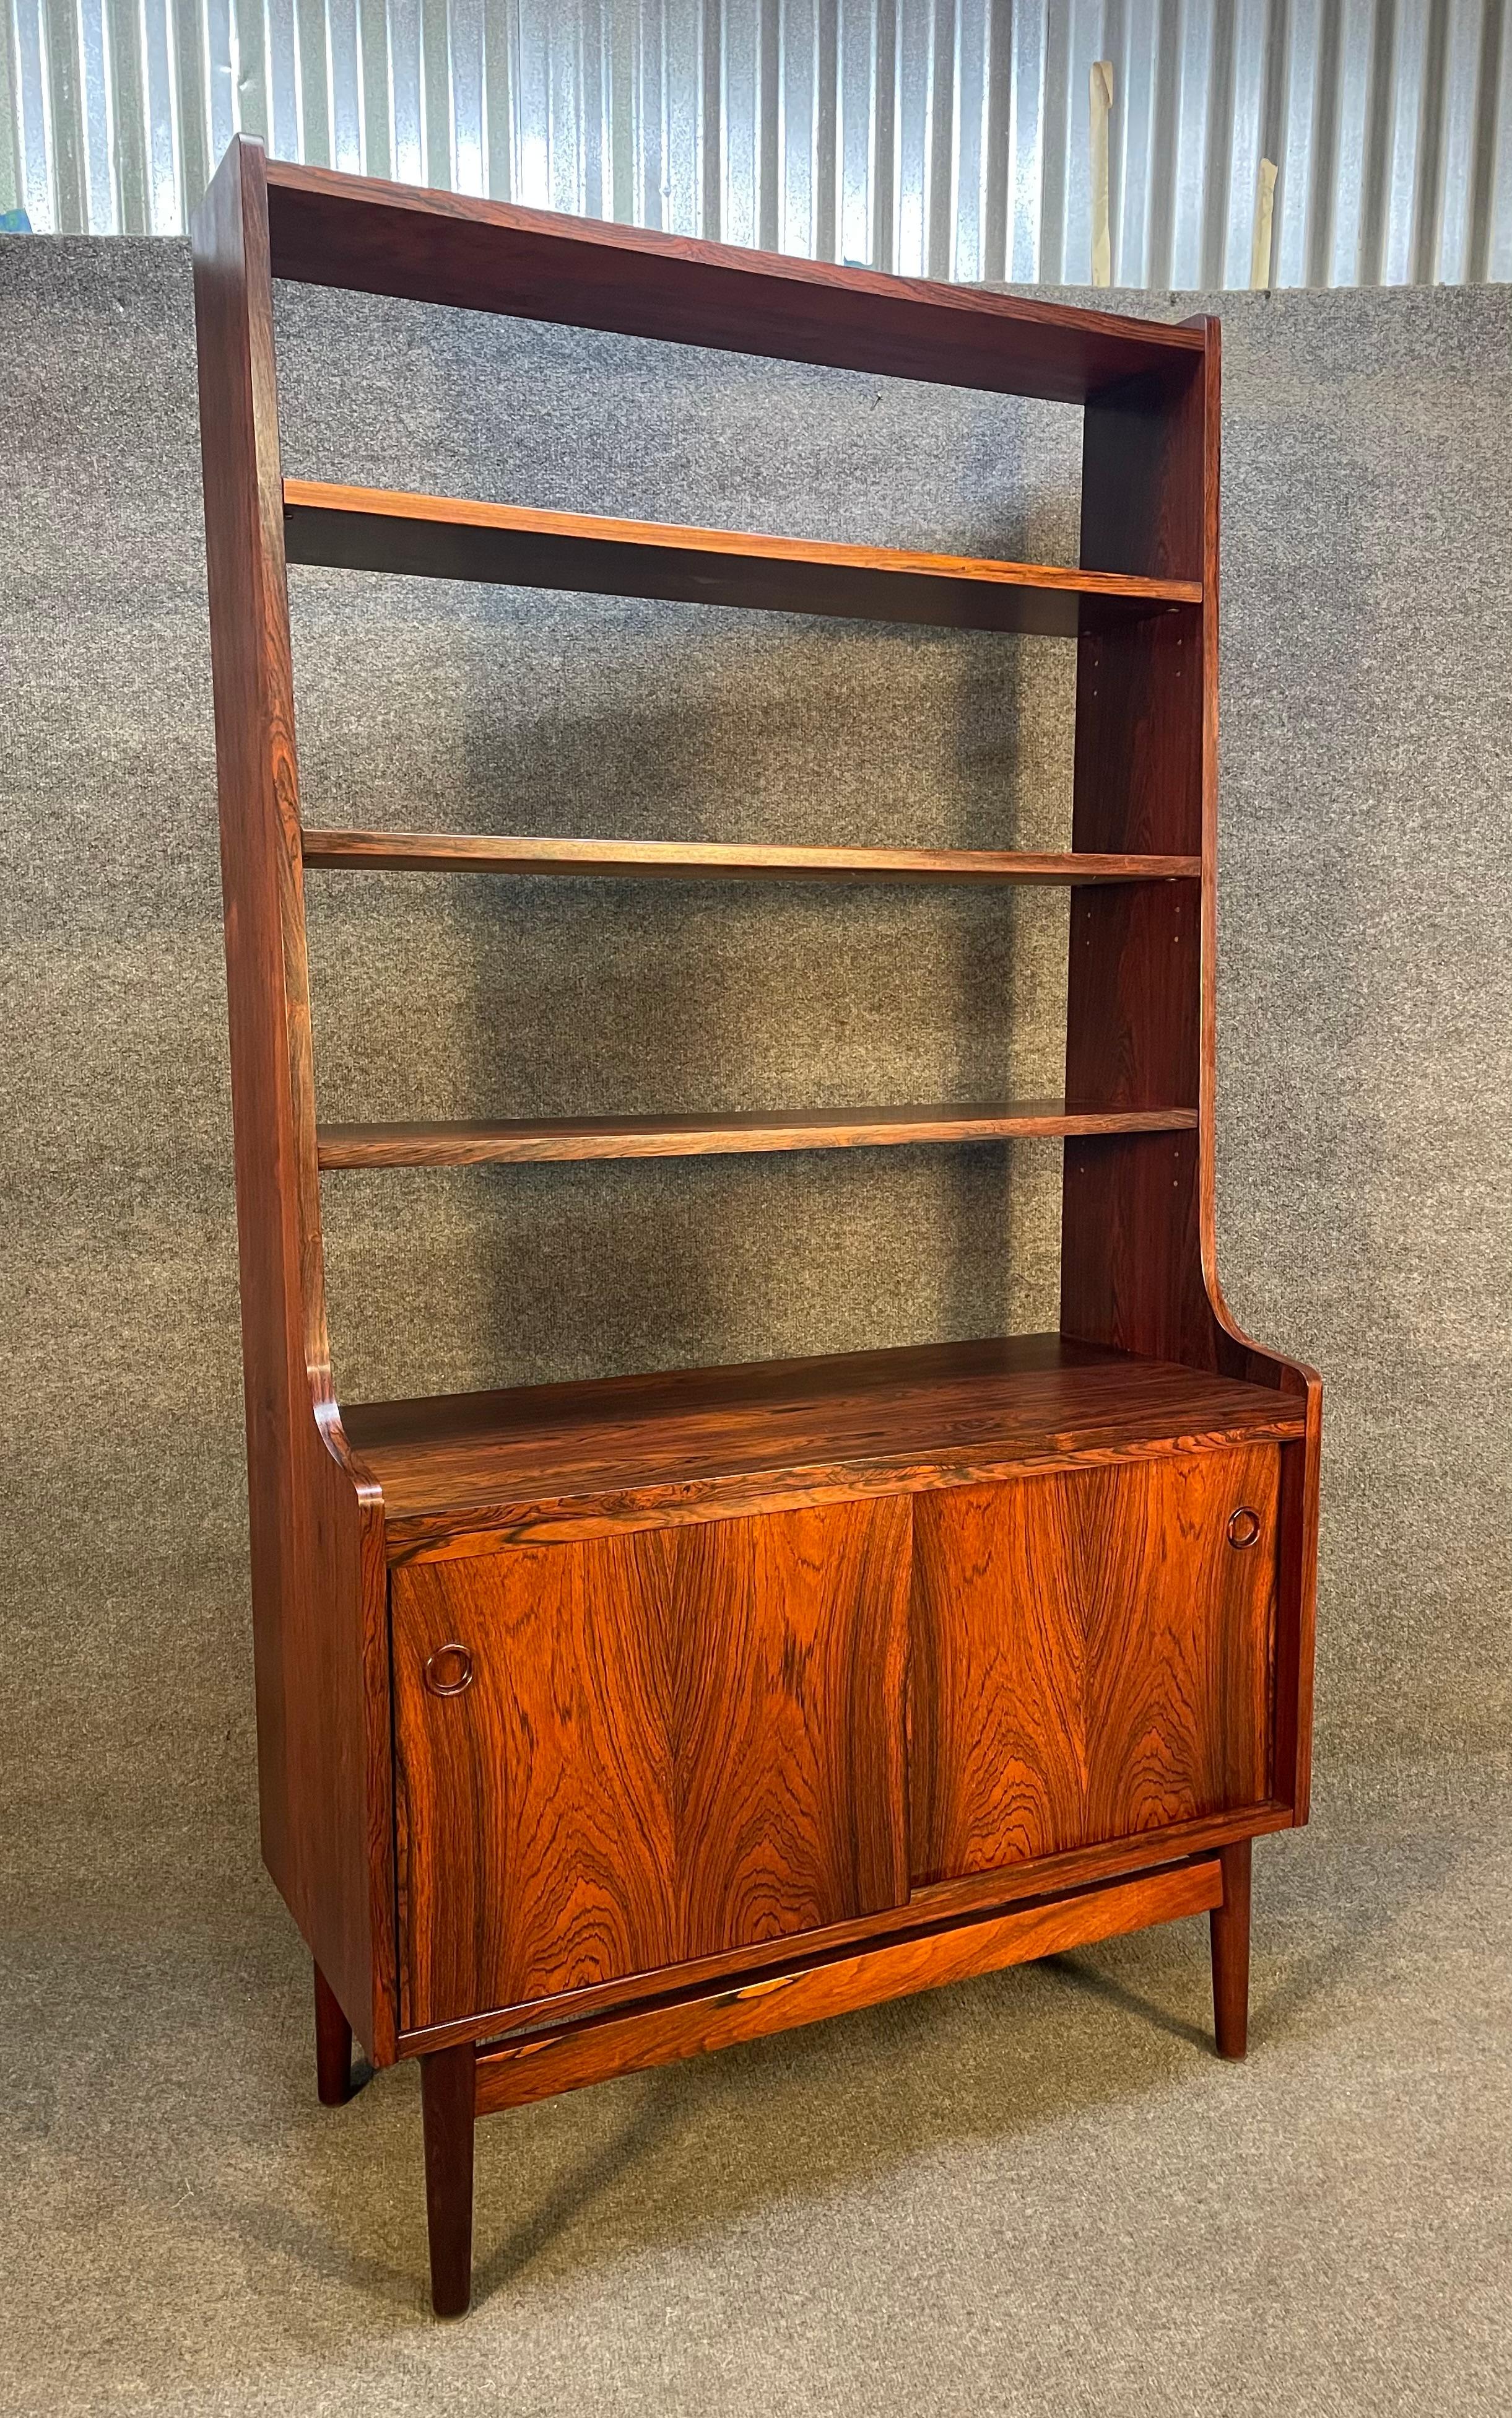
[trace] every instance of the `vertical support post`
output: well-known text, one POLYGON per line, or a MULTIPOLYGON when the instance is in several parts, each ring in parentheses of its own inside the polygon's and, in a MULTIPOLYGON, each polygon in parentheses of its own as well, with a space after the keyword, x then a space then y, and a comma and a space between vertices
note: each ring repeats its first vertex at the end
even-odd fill
POLYGON ((1246 2054, 1249 1982, 1252 1841, 1245 1839, 1219 1850, 1224 1892, 1222 1905, 1209 1913, 1216 2048, 1220 2058, 1242 2060, 1246 2054))
POLYGON ((420 2060, 428 2230, 433 2307, 437 2318, 464 2315, 470 2302, 473 2211, 474 2136, 476 2118, 476 2050, 470 2042, 424 2056, 420 2060))
POLYGON ((332 2106, 345 2104, 351 2094, 351 2028, 342 2008, 317 1963, 313 1965, 318 2097, 322 2104, 332 2106))

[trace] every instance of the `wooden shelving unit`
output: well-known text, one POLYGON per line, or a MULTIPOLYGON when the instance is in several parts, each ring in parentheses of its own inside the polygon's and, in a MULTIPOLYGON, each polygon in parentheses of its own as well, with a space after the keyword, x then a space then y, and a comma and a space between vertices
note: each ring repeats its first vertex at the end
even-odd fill
POLYGON ((313 1953, 320 2095, 346 2095, 354 2028, 375 2063, 420 2059, 434 2303, 445 2315, 467 2304, 474 2120, 495 2108, 1192 1911, 1210 1912, 1218 2048, 1245 2050, 1250 1841, 1306 1818, 1320 1406, 1317 1376, 1240 1334, 1218 1290, 1213 1225, 1219 334, 815 265, 286 166, 237 140, 209 188, 194 238, 238 1194, 264 1854, 313 1953), (286 562, 1035 635, 1077 649, 1073 845, 1057 853, 476 835, 304 828, 299 813, 286 562), (354 870, 613 880, 1064 884, 1072 894, 1065 1083, 1056 1100, 319 1126, 314 1109, 304 924, 306 874, 354 870), (1025 1136, 1061 1144, 1064 1171, 1058 1334, 386 1404, 338 1404, 330 1372, 321 1267, 321 1177, 327 1171, 955 1143, 1025 1136), (1084 409, 1081 562, 1073 568, 865 548, 285 480, 280 456, 272 277, 1077 404, 1084 409))

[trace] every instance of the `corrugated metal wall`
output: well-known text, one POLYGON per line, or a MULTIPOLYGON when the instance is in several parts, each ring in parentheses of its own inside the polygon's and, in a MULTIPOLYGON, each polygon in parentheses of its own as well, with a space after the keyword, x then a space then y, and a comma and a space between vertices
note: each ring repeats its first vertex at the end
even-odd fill
POLYGON ((1112 62, 1108 223, 1113 284, 1212 288, 1250 284, 1261 159, 1277 167, 1269 279, 1279 285, 1474 281, 1512 278, 1512 8, 1503 0, 9 0, 0 58, 0 210, 24 209, 35 230, 177 233, 233 130, 258 133, 279 156, 794 252, 951 278, 1087 283, 1092 273, 1092 189, 1088 80, 1093 60, 1112 62))

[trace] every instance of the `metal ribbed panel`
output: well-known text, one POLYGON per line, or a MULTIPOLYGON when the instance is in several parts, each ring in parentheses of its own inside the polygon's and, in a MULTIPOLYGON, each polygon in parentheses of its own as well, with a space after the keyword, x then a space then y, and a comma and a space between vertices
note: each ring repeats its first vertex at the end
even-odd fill
POLYGON ((1250 283, 1261 159, 1276 164, 1271 277, 1276 284, 1459 282, 1512 278, 1512 7, 1503 0, 5 0, 7 38, 0 52, 0 209, 24 209, 37 231, 177 233, 233 130, 255 132, 280 156, 904 272, 1046 283, 1090 280, 1093 234, 1089 81, 1094 60, 1113 63, 1108 223, 1114 284, 1213 288, 1250 283))

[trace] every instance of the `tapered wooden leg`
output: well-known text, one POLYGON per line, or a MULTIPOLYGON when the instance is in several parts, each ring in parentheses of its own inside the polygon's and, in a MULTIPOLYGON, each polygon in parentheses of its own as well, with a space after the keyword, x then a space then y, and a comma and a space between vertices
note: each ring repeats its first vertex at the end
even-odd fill
POLYGON ((1247 1839, 1220 1849, 1224 1893, 1222 1905, 1210 1912, 1211 1947, 1216 2044, 1220 2057, 1241 2060, 1246 2054, 1249 1982, 1251 1867, 1251 1842, 1247 1839))
POLYGON ((351 2028, 342 2009, 317 1964, 313 1967, 318 2099, 325 2105, 341 2105, 351 2096, 351 2028))
POLYGON ((439 2318, 465 2314, 470 2302, 473 2201, 474 2133, 476 2117, 475 2050, 471 2042, 420 2058, 427 2207, 433 2307, 439 2318))

